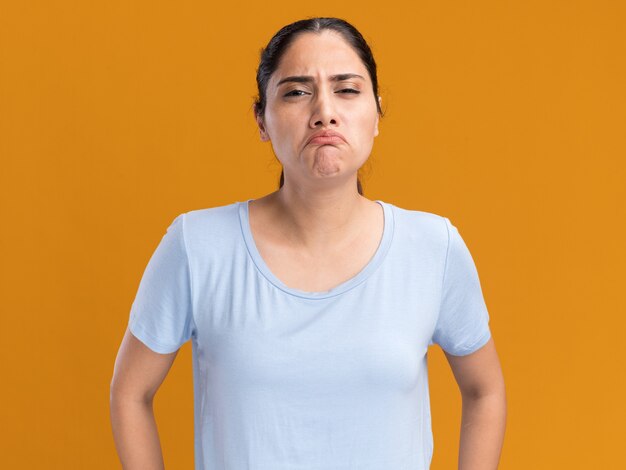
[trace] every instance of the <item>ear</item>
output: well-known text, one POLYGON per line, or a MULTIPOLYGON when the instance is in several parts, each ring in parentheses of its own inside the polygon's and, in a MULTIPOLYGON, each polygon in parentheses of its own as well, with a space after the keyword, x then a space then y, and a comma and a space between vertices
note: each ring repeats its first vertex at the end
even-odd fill
POLYGON ((262 117, 261 117, 257 115, 256 118, 257 125, 259 129, 261 141, 266 142, 270 140, 267 132, 264 125, 262 117))

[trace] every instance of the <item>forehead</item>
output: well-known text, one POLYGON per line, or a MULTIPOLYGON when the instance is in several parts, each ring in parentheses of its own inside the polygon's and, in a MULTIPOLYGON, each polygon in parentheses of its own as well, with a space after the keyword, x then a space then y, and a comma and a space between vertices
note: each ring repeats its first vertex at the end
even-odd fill
POLYGON ((321 76, 348 73, 357 73, 369 80, 366 68, 357 53, 349 43, 338 33, 326 30, 319 33, 303 33, 297 36, 284 53, 276 70, 271 78, 276 83, 281 77, 295 75, 302 75, 321 76))

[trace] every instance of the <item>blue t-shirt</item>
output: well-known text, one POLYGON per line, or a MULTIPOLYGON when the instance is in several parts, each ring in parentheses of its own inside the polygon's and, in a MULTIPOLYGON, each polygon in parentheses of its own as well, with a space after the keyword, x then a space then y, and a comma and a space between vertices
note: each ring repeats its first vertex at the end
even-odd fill
POLYGON ((406 209, 378 200, 384 210, 384 234, 375 254, 357 275, 326 292, 307 292, 287 287, 268 268, 257 249, 249 226, 248 201, 192 211, 176 216, 147 264, 130 312, 129 326, 131 333, 157 353, 173 353, 191 338, 193 356, 195 465, 197 470, 428 470, 433 450, 427 367, 427 348, 434 343, 452 355, 468 355, 483 346, 490 338, 489 318, 474 262, 456 227, 447 218, 431 213, 406 209))

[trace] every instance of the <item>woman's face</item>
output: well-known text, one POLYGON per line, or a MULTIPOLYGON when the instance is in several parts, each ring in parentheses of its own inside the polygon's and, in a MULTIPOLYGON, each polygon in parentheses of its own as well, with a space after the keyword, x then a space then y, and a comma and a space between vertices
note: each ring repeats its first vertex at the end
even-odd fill
POLYGON ((346 181, 356 177, 357 170, 365 163, 371 152, 374 138, 378 133, 378 112, 368 72, 358 55, 339 33, 324 31, 320 33, 304 33, 298 36, 285 52, 278 67, 269 80, 266 92, 266 106, 264 118, 258 120, 262 141, 270 140, 276 155, 284 168, 285 178, 299 185, 306 184, 316 179, 335 176, 344 176, 346 181))

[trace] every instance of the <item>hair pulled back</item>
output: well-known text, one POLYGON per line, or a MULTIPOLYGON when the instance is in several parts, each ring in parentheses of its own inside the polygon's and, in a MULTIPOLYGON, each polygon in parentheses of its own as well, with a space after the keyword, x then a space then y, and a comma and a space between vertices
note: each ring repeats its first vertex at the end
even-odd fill
MULTIPOLYGON (((255 115, 262 118, 265 112, 266 104, 266 92, 269 80, 278 67, 280 60, 288 47, 300 33, 320 33, 326 29, 340 34, 351 46, 357 54, 366 68, 372 84, 372 89, 379 115, 383 115, 379 100, 376 62, 369 46, 361 34, 353 25, 342 19, 330 17, 315 17, 294 22, 283 27, 273 36, 265 48, 261 50, 260 61, 256 77, 258 92, 258 96, 254 104, 255 115)), ((359 194, 363 195, 362 184, 357 176, 357 187, 359 194)), ((284 171, 281 171, 279 189, 284 183, 284 171)))

